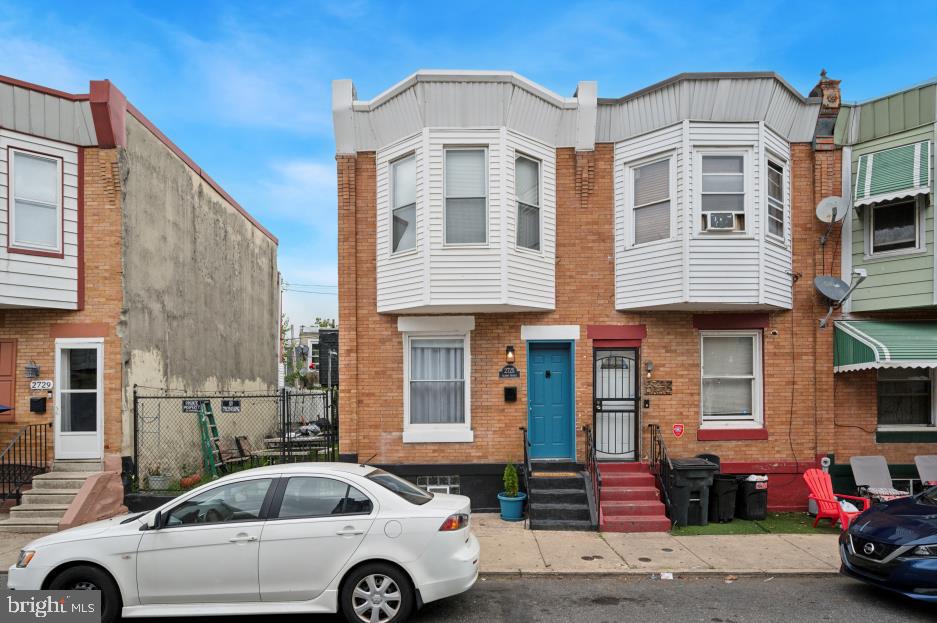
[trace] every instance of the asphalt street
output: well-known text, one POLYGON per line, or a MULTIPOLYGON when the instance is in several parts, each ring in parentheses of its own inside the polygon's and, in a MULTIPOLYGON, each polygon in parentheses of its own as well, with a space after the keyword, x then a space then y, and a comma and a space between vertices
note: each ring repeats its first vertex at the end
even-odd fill
MULTIPOLYGON (((859 620, 885 622, 934 621, 937 617, 937 605, 916 604, 846 578, 834 576, 741 577, 730 582, 724 577, 694 577, 663 580, 646 577, 590 577, 572 576, 548 578, 493 576, 483 577, 469 593, 428 605, 413 617, 413 623, 532 622, 610 623, 648 621, 717 623, 846 621, 859 620)), ((312 620, 325 623, 343 621, 338 616, 285 616, 276 618, 284 623, 312 620)), ((259 621, 254 617, 225 617, 226 622, 249 623, 259 621)), ((180 619, 148 619, 155 622, 179 623, 180 619)), ((2 575, 0 586, 5 586, 5 579, 2 575)))

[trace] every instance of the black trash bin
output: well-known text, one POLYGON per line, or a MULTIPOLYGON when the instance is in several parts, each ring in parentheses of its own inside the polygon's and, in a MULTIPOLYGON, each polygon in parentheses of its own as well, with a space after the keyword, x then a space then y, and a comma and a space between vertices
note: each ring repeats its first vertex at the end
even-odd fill
POLYGON ((740 519, 755 520, 762 520, 767 517, 768 477, 756 475, 739 476, 736 509, 736 514, 740 519))
POLYGON ((713 463, 718 467, 721 465, 721 460, 719 456, 713 454, 706 453, 702 454, 698 454, 696 458, 701 458, 713 463))
POLYGON ((716 474, 710 490, 709 511, 709 522, 725 523, 732 521, 735 516, 737 491, 739 484, 736 476, 725 474, 716 474))
POLYGON ((718 470, 718 466, 704 459, 696 458, 671 459, 672 468, 669 486, 669 496, 671 504, 671 520, 679 526, 692 525, 708 525, 709 488, 713 481, 713 476, 718 470))

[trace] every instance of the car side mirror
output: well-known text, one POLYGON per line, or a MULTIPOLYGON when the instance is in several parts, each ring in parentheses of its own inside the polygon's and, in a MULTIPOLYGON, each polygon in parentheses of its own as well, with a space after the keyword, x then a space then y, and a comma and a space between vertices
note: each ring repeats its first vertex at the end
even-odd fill
POLYGON ((148 518, 145 528, 147 530, 158 530, 161 526, 162 520, 162 516, 161 512, 157 512, 148 518))

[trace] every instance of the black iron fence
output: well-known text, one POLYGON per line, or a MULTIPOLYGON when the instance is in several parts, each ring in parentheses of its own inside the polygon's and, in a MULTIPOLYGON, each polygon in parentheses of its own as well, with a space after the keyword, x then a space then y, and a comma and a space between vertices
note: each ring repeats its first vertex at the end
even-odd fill
POLYGON ((263 465, 310 461, 337 461, 339 425, 337 391, 328 388, 320 391, 284 389, 274 392, 207 392, 192 394, 166 390, 146 390, 134 388, 134 487, 141 491, 179 491, 188 489, 223 474, 263 465))
POLYGON ((667 451, 665 443, 658 424, 650 423, 647 427, 649 435, 649 463, 650 471, 656 480, 664 503, 667 510, 668 517, 672 517, 671 504, 669 496, 671 475, 673 467, 667 451))
POLYGON ((51 436, 50 431, 52 423, 24 425, 0 454, 0 500, 12 499, 19 500, 23 487, 32 482, 33 477, 49 470, 49 464, 51 436))

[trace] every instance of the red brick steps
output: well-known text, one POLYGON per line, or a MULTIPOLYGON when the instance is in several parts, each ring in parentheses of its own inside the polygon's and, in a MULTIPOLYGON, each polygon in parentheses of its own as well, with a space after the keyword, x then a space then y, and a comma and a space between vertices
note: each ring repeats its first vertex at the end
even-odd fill
POLYGON ((671 530, 671 521, 666 517, 664 504, 660 500, 655 478, 650 472, 647 464, 635 462, 598 464, 601 475, 601 502, 599 512, 599 530, 607 532, 665 532, 671 530))

